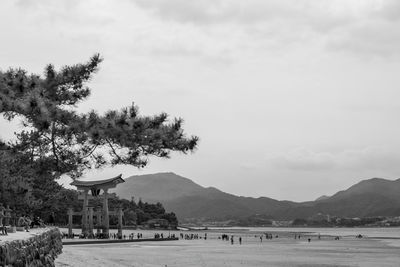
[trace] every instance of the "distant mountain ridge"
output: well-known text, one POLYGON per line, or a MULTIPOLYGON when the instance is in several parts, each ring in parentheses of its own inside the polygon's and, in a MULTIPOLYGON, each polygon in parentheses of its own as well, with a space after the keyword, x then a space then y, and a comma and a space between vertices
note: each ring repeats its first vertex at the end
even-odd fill
POLYGON ((319 201, 326 200, 330 197, 329 196, 323 195, 321 196, 316 199, 315 200, 315 201, 319 201))
POLYGON ((208 218, 216 220, 221 220, 229 218, 237 218, 260 214, 267 215, 276 220, 285 220, 299 218, 307 218, 318 213, 329 214, 334 216, 347 217, 386 216, 400 216, 400 179, 394 181, 378 178, 364 180, 352 186, 346 190, 340 191, 330 197, 323 196, 314 201, 298 203, 290 201, 280 201, 266 197, 253 198, 233 195, 212 187, 205 188, 184 177, 169 172, 134 176, 125 179, 125 183, 120 185, 114 190, 120 198, 129 199, 133 196, 136 200, 140 198, 144 201, 153 202, 161 202, 167 210, 175 212, 179 219, 197 218, 208 218))

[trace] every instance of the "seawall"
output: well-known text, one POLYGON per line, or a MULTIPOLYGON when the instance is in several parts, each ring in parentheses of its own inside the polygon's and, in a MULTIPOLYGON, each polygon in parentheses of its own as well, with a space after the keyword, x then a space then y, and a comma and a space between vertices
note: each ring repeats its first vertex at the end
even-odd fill
MULTIPOLYGON (((32 267, 41 266, 54 266, 54 261, 57 256, 62 253, 62 240, 60 231, 56 228, 51 228, 40 233, 34 236, 32 236, 26 239, 11 240, 0 243, 0 266, 6 266, 23 267, 28 266, 32 267)), ((8 234, 11 236, 14 234, 8 234)))

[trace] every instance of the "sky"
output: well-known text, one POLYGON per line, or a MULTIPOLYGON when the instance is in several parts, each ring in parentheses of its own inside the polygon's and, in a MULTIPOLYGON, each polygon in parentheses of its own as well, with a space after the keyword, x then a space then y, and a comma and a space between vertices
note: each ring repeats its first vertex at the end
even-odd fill
MULTIPOLYGON (((81 179, 106 179, 122 173, 123 177, 160 172, 174 172, 206 187, 211 186, 232 194, 257 197, 265 196, 281 200, 307 201, 342 190, 362 180, 377 177, 392 179, 400 178, 400 87, 400 1, 394 0, 200 0, 196 1, 178 0, 6 0, 0 2, 0 69, 4 71, 11 67, 21 67, 32 73, 42 74, 46 64, 52 63, 58 68, 64 65, 86 62, 94 53, 100 53, 104 60, 90 84, 92 91, 91 97, 76 108, 83 113, 94 109, 100 112, 129 106, 133 102, 139 106, 141 115, 152 115, 167 111, 171 118, 182 117, 185 121, 184 128, 187 134, 200 136, 199 146, 195 153, 186 155, 173 153, 171 159, 150 158, 150 164, 141 170, 128 166, 120 166, 87 173, 81 179)), ((22 127, 17 123, 0 120, 0 137, 7 140, 22 127)))

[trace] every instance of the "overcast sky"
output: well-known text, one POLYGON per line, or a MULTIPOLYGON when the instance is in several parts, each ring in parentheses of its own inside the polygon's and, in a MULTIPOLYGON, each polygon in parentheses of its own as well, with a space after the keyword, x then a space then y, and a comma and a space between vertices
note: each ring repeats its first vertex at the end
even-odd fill
MULTIPOLYGON (((54 63, 57 67, 86 61, 98 51, 105 59, 91 84, 92 94, 88 101, 82 103, 78 108, 83 112, 95 109, 101 112, 130 105, 134 100, 143 115, 151 115, 164 111, 175 117, 184 117, 186 133, 198 135, 201 139, 198 150, 190 155, 173 154, 170 160, 152 158, 149 166, 142 170, 124 166, 87 174, 85 178, 108 178, 123 172, 124 178, 131 175, 170 171, 189 178, 204 186, 213 186, 230 193, 248 196, 262 196, 299 201, 309 200, 344 189, 361 180, 374 177, 393 179, 400 178, 400 1, 344 0, 340 1, 314 0, 245 0, 120 0, 116 1, 90 0, 6 0, 0 2, 0 69, 5 70, 11 67, 22 67, 30 72, 42 73, 45 64, 54 63)), ((1 137, 7 140, 19 126, 0 121, 1 137)))

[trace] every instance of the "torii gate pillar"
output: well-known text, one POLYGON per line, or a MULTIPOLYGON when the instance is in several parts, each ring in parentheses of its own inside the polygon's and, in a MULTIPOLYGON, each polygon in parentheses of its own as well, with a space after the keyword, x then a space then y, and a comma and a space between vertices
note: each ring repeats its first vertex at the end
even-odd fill
POLYGON ((101 234, 101 230, 100 227, 102 227, 102 214, 101 207, 97 207, 99 208, 96 208, 97 227, 97 235, 101 234))
POLYGON ((88 223, 88 232, 90 236, 93 236, 93 230, 94 226, 93 219, 94 211, 93 207, 88 207, 89 222, 88 223))
POLYGON ((83 193, 83 200, 82 217, 82 233, 87 234, 89 233, 88 220, 88 206, 89 202, 88 195, 88 189, 85 189, 83 193))
POLYGON ((118 208, 118 212, 117 210, 118 216, 118 238, 121 239, 122 239, 122 226, 123 220, 122 222, 123 216, 123 212, 122 208, 118 208))
POLYGON ((109 234, 109 217, 108 200, 108 189, 104 189, 103 207, 103 234, 108 236, 109 234))
POLYGON ((72 229, 73 223, 73 210, 74 209, 70 208, 68 210, 68 237, 72 237, 73 233, 72 229))

